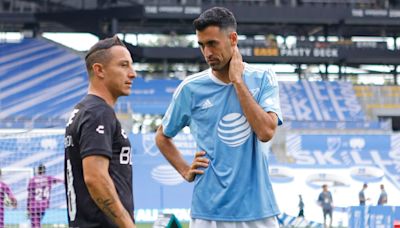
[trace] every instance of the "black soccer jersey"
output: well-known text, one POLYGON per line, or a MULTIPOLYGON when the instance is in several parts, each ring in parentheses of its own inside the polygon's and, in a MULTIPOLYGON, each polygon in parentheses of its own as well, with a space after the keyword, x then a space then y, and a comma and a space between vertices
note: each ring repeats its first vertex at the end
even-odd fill
POLYGON ((115 186, 120 199, 122 203, 133 219, 133 208, 132 175, 131 152, 131 146, 127 135, 121 127, 120 123, 116 117, 114 110, 101 98, 93 95, 87 95, 81 102, 76 105, 72 113, 66 126, 65 139, 65 181, 67 201, 69 226, 85 228, 88 227, 117 227, 101 210, 92 199, 84 182, 82 166, 82 159, 91 155, 100 155, 110 158, 109 172, 115 186))

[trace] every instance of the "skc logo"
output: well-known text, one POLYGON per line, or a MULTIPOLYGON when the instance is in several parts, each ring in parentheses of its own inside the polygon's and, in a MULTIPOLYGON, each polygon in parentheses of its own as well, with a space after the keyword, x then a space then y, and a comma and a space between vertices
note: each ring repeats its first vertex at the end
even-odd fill
POLYGON ((231 147, 236 147, 242 145, 249 137, 251 133, 251 128, 249 124, 244 116, 238 113, 231 113, 224 116, 220 122, 219 120, 218 129, 218 135, 222 142, 226 144, 231 147))

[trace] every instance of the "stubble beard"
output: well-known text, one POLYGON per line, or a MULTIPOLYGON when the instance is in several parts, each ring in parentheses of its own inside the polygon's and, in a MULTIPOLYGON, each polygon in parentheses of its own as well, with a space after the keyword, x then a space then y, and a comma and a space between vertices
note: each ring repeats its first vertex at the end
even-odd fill
POLYGON ((223 70, 226 66, 226 64, 224 64, 221 62, 217 63, 219 64, 212 64, 214 65, 208 64, 211 69, 215 71, 219 71, 223 70))

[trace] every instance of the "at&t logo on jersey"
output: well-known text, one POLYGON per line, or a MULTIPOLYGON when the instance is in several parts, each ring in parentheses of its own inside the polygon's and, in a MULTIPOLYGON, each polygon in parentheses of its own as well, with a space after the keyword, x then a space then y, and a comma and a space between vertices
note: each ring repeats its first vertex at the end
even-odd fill
POLYGON ((222 142, 226 144, 231 147, 236 147, 244 144, 249 137, 251 133, 251 128, 245 117, 239 113, 231 113, 224 116, 219 122, 217 132, 218 130, 218 136, 222 142))

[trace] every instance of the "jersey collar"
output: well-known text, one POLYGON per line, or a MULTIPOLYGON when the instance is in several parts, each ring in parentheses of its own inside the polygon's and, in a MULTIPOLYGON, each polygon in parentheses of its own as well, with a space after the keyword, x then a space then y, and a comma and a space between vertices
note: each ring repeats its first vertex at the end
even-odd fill
MULTIPOLYGON (((209 70, 209 76, 211 80, 217 84, 225 86, 232 85, 231 81, 230 83, 226 83, 222 81, 218 78, 212 73, 212 69, 210 67, 209 70)), ((244 71, 246 71, 246 70, 248 66, 249 65, 245 62, 243 62, 244 66, 244 71)))

